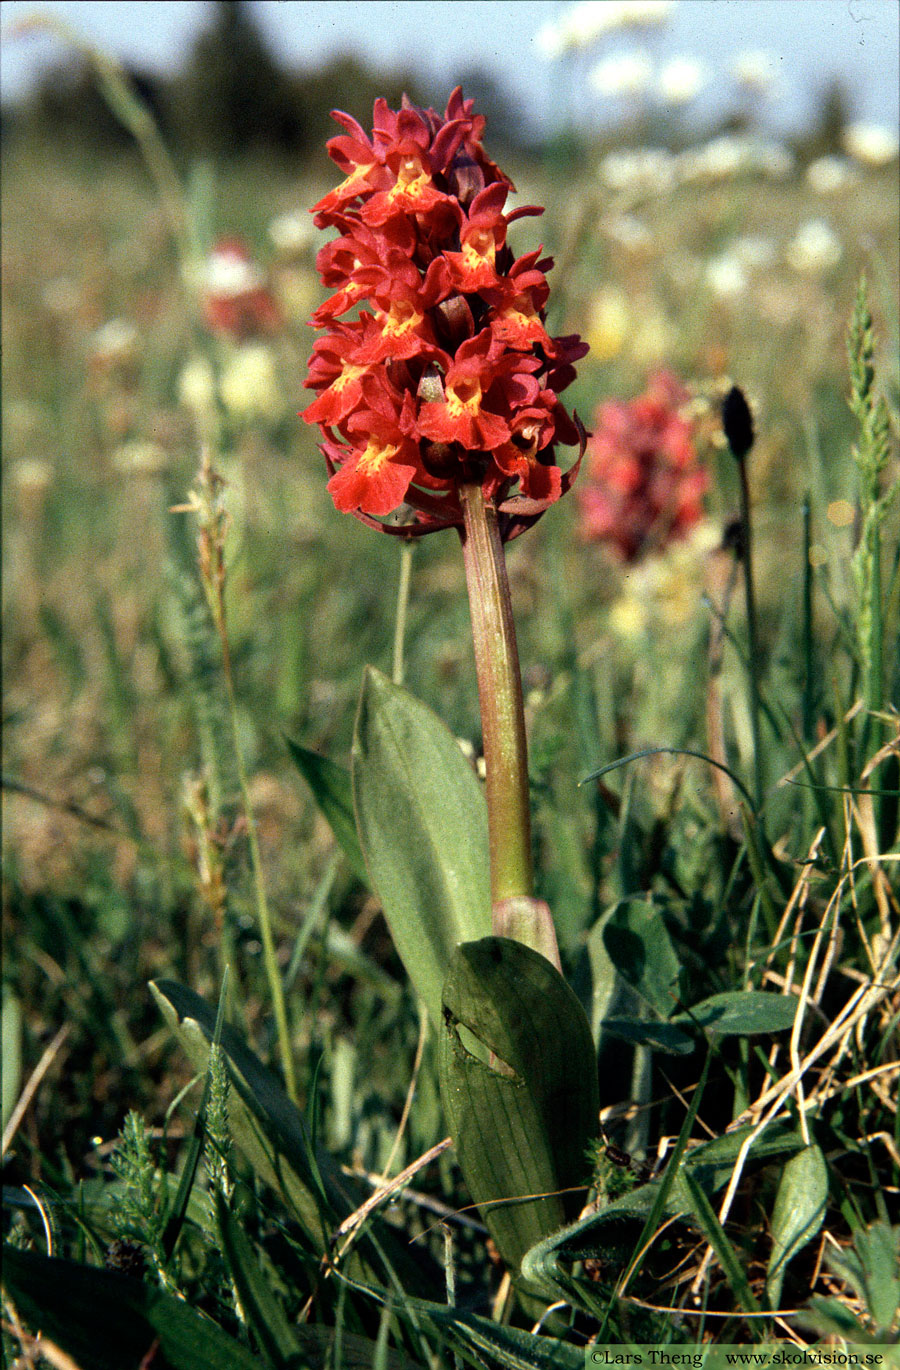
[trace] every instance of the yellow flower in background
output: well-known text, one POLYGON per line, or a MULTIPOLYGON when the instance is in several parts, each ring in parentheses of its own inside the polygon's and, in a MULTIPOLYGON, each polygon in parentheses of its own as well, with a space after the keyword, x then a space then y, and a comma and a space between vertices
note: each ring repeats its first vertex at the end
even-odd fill
POLYGON ((204 356, 196 355, 188 360, 182 369, 179 379, 179 397, 183 405, 197 418, 201 421, 215 411, 216 388, 215 375, 211 364, 204 356))
POLYGON ((245 420, 260 418, 273 421, 284 413, 284 401, 273 350, 264 342, 249 342, 235 348, 223 368, 219 384, 219 393, 225 406, 233 416, 245 420))
POLYGON ((616 635, 627 641, 634 641, 655 628, 671 631, 686 628, 700 609, 703 595, 706 558, 721 542, 721 531, 712 521, 704 520, 684 540, 673 543, 662 553, 648 556, 640 563, 630 567, 624 576, 622 591, 609 610, 609 626, 616 635))
POLYGON ((584 336, 590 347, 592 357, 598 361, 610 360, 619 354, 627 337, 631 320, 626 296, 622 290, 613 286, 604 286, 596 294, 591 304, 584 336))

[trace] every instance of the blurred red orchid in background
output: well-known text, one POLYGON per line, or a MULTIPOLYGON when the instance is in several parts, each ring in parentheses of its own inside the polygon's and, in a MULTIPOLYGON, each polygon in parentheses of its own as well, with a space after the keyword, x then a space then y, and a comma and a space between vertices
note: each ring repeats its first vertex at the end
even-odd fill
POLYGON ((703 517, 703 496, 709 485, 709 473, 700 465, 691 421, 683 413, 690 394, 672 373, 662 370, 651 377, 645 394, 630 401, 608 401, 599 406, 587 448, 587 471, 577 491, 582 537, 607 544, 621 560, 632 562, 649 553, 662 551, 669 543, 685 536, 703 517))
POLYGON ((267 284, 264 272, 254 261, 246 243, 239 236, 228 236, 218 241, 205 262, 202 281, 202 305, 204 321, 212 333, 240 342, 248 339, 278 332, 283 326, 281 311, 267 284))
POLYGON ((519 216, 543 212, 534 206, 503 213, 513 183, 484 153, 480 140, 485 122, 456 88, 443 116, 405 104, 395 112, 382 99, 375 102, 371 140, 354 118, 336 111, 333 116, 347 132, 329 142, 329 152, 346 177, 313 208, 317 227, 338 229, 338 237, 321 248, 316 261, 323 283, 336 291, 313 314, 312 325, 328 330, 315 343, 306 386, 317 393, 302 417, 320 425, 335 506, 383 529, 415 534, 463 524, 459 484, 476 480, 500 513, 504 539, 528 526, 571 486, 579 463, 564 473, 555 463, 555 442, 584 446, 584 431, 558 401, 588 347, 576 336, 550 338, 543 324, 551 260, 535 250, 516 260, 507 244, 507 227, 519 216), (403 505, 410 514, 401 524, 377 521, 403 505), (366 305, 355 318, 339 318, 358 305, 366 305))

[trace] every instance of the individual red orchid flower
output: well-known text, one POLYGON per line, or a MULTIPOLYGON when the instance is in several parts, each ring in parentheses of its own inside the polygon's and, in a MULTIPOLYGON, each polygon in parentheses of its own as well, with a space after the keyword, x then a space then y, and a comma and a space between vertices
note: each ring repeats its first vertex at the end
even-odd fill
POLYGON ((462 523, 460 484, 475 479, 500 513, 504 538, 523 530, 572 485, 581 457, 565 473, 556 463, 556 444, 584 445, 584 430, 563 408, 558 395, 575 378, 574 363, 588 350, 578 337, 551 338, 544 325, 551 261, 538 249, 516 259, 507 242, 509 225, 535 206, 504 212, 512 183, 480 146, 484 122, 457 88, 442 115, 404 103, 397 112, 376 100, 371 137, 350 115, 334 113, 344 132, 328 146, 345 179, 314 206, 317 226, 339 231, 316 258, 323 283, 335 292, 314 312, 312 325, 326 331, 315 343, 306 386, 317 393, 303 417, 320 425, 331 490, 337 507, 388 531, 417 534, 462 523), (411 512, 406 522, 378 522, 402 506, 411 512))

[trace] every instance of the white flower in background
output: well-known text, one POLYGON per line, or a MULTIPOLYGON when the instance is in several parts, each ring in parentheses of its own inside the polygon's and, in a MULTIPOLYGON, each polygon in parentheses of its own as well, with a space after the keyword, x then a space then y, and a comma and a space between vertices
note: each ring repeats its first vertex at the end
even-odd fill
POLYGON ((898 157, 898 138, 896 130, 884 126, 862 123, 850 124, 843 132, 842 141, 845 151, 857 161, 868 167, 879 168, 887 165, 898 157))
POLYGON ((773 239, 761 234, 746 234, 736 239, 732 246, 731 251, 740 264, 750 270, 766 268, 774 263, 776 256, 776 245, 773 239))
POLYGON ((54 473, 52 464, 47 460, 37 457, 21 459, 11 464, 9 469, 12 482, 17 490, 27 497, 43 494, 50 486, 54 473))
POLYGON ((748 281, 744 267, 739 257, 732 251, 727 251, 708 261, 704 271, 705 282, 715 295, 722 299, 737 299, 748 289, 748 281))
POLYGON ((835 156, 823 156, 812 162, 808 167, 806 173, 806 181, 810 188, 818 194, 828 194, 837 192, 852 184, 856 178, 853 166, 846 158, 835 156))
POLYGON ((823 219, 813 219, 801 225, 788 247, 786 253, 787 262, 796 270, 808 274, 817 274, 833 268, 840 261, 842 254, 842 247, 839 239, 829 224, 823 219))
POLYGON ((595 92, 606 97, 634 96, 644 93, 650 85, 653 70, 651 61, 647 53, 640 49, 611 54, 600 60, 588 74, 588 83, 595 92))
POLYGON ((535 36, 535 45, 544 57, 552 60, 593 46, 602 35, 620 29, 649 27, 665 22, 674 6, 674 0, 581 0, 565 9, 559 17, 544 24, 535 36))
POLYGON ((155 476, 163 473, 169 465, 168 456, 160 444, 149 440, 134 439, 119 446, 112 455, 112 464, 115 469, 126 475, 133 476, 155 476))
POLYGON ((89 346, 92 361, 103 368, 127 364, 134 361, 138 357, 140 340, 138 331, 134 324, 127 320, 115 317, 95 330, 90 337, 89 346))
POLYGON ((721 135, 699 148, 691 149, 681 154, 678 159, 678 175, 683 182, 711 182, 728 179, 739 174, 760 174, 776 179, 782 179, 793 171, 795 164, 793 156, 782 144, 772 140, 735 135, 721 135))
POLYGON ((777 61, 773 54, 764 50, 746 50, 734 59, 731 69, 737 84, 748 93, 758 96, 772 98, 779 94, 779 73, 777 61))
POLYGON ((686 104, 693 100, 709 81, 703 64, 691 57, 679 56, 671 59, 661 69, 658 82, 660 94, 664 100, 673 105, 686 104))
POLYGON ((276 419, 282 414, 284 406, 275 359, 271 348, 263 342, 247 342, 235 348, 222 373, 219 384, 219 390, 223 403, 232 414, 243 419, 257 418, 276 419))
POLYGON ((643 221, 631 214, 621 214, 605 220, 602 227, 606 236, 623 248, 630 251, 641 251, 652 246, 653 238, 651 231, 643 221))
POLYGON ((226 239, 216 246, 206 259, 203 269, 203 284, 207 294, 226 297, 239 296, 259 289, 265 286, 265 276, 261 269, 249 256, 245 247, 239 242, 226 239))
POLYGON ((312 245, 316 232, 311 215, 305 211, 289 211, 275 217, 268 225, 268 235, 277 251, 285 255, 301 255, 312 245))
POLYGON ((653 191, 667 188, 675 182, 676 158, 665 149, 645 148, 607 154, 601 161, 600 175, 607 187, 614 190, 636 190, 653 191))

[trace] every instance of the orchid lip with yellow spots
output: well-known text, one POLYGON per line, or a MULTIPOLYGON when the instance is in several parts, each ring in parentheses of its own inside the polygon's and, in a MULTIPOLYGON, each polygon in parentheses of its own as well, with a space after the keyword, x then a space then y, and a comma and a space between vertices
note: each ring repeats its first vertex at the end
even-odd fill
POLYGON ((516 259, 507 241, 510 223, 541 210, 531 205, 503 212, 513 182, 486 156, 481 143, 484 121, 456 88, 443 115, 404 103, 397 112, 376 100, 371 137, 349 114, 334 113, 345 132, 328 146, 345 179, 314 206, 315 224, 339 232, 316 257, 323 284, 335 292, 314 312, 312 324, 322 332, 314 345, 306 385, 317 395, 302 416, 319 427, 335 506, 387 531, 414 535, 463 523, 460 485, 479 479, 486 499, 499 510, 504 539, 528 527, 572 485, 581 457, 564 472, 555 462, 556 443, 584 446, 584 430, 558 400, 587 346, 576 336, 550 337, 544 325, 551 260, 536 250, 516 259), (411 512, 411 523, 380 522, 402 506, 411 512))

